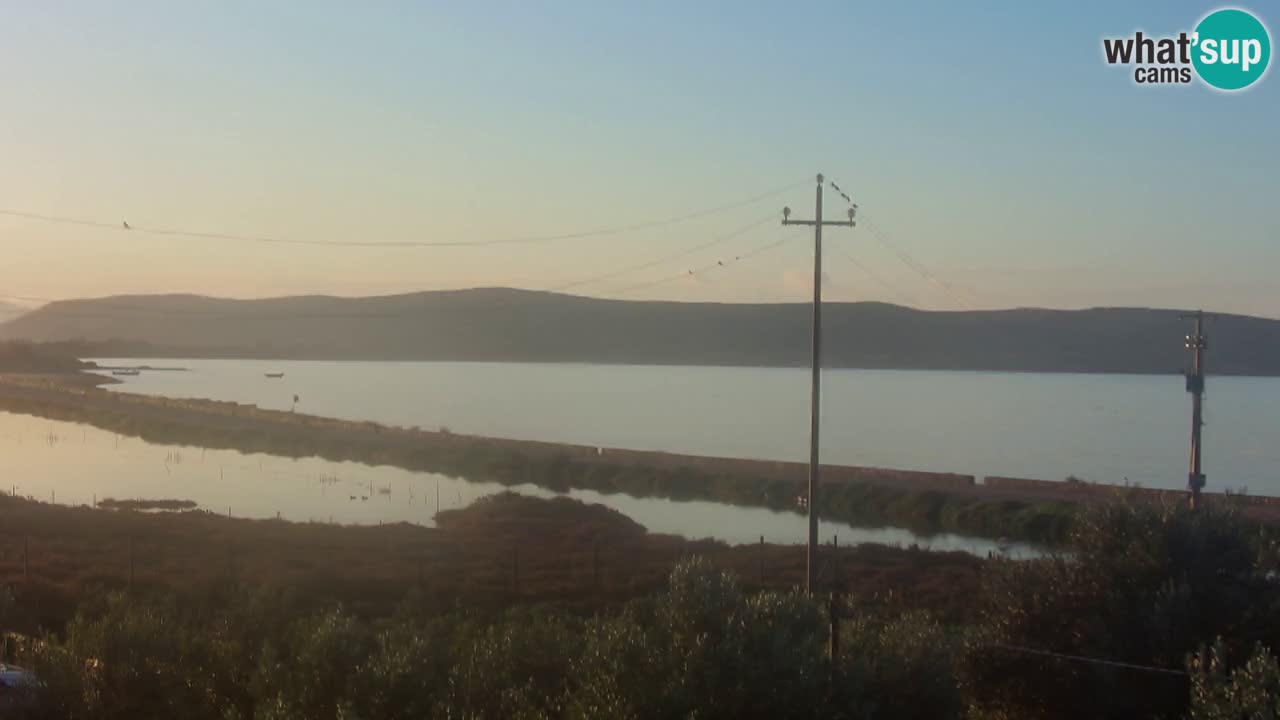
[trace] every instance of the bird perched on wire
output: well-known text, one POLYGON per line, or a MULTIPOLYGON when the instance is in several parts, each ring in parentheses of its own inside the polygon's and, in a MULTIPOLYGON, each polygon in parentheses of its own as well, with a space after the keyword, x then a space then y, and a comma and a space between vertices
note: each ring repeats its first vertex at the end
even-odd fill
POLYGON ((122 223, 123 229, 129 230, 132 229, 130 225, 125 221, 123 222, 122 223))
POLYGON ((841 189, 836 183, 830 182, 831 187, 843 197, 848 203, 853 203, 849 195, 843 191, 841 189))

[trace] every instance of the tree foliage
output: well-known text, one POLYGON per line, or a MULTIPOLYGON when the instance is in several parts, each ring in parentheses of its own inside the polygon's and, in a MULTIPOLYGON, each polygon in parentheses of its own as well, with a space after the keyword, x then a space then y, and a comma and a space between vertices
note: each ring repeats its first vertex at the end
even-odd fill
MULTIPOLYGON (((890 605, 861 603, 842 620, 836 663, 828 657, 830 620, 827 603, 795 592, 746 592, 734 576, 696 558, 683 563, 671 574, 667 590, 589 617, 555 606, 428 612, 412 592, 396 615, 371 617, 343 606, 319 609, 288 593, 241 590, 192 605, 169 597, 117 594, 88 599, 66 628, 26 647, 21 659, 42 681, 2 714, 22 720, 173 717, 215 720, 357 720, 534 718, 835 718, 858 720, 1097 718, 1190 718, 1194 720, 1280 720, 1280 669, 1272 652, 1280 638, 1280 589, 1272 573, 1278 553, 1265 534, 1226 505, 1192 513, 1183 507, 1122 499, 1093 507, 1081 516, 1062 555, 1027 562, 993 561, 970 625, 942 625, 927 613, 895 611, 890 605)), ((29 623, 8 595, 0 592, 0 630, 29 623)))
POLYGON ((1090 507, 1078 517, 1063 555, 1024 563, 1000 563, 987 579, 981 627, 970 638, 962 675, 968 695, 992 718, 1088 717, 1093 718, 1180 717, 1186 710, 1190 690, 1184 676, 1029 654, 1019 648, 1106 659, 1156 668, 1181 669, 1186 657, 1217 636, 1225 637, 1229 646, 1249 648, 1258 640, 1272 646, 1280 637, 1280 593, 1263 572, 1261 537, 1228 505, 1211 503, 1197 513, 1180 503, 1154 503, 1125 497, 1090 507))

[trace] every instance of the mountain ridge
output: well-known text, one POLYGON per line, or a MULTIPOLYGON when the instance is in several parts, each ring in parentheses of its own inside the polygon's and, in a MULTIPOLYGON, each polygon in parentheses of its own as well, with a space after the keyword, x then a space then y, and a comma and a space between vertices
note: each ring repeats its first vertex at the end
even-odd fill
MULTIPOLYGON (((188 294, 126 295, 55 302, 0 325, 0 339, 80 343, 114 350, 113 354, 188 357, 238 357, 353 360, 427 360, 789 366, 809 364, 810 304, 730 303, 620 300, 507 288, 477 288, 349 298, 314 295, 241 300, 188 294)), ((882 302, 824 303, 824 363, 830 367, 1063 372, 1178 373, 1187 363, 1182 340, 1189 327, 1176 310, 1146 308, 919 310, 882 302)), ((1211 374, 1280 375, 1280 320, 1218 313, 1207 324, 1211 374)))

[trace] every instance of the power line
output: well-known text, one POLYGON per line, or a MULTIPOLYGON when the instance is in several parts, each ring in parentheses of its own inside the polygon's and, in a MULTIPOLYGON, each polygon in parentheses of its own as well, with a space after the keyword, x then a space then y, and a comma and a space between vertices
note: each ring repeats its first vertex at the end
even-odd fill
MULTIPOLYGON (((150 315, 188 317, 229 317, 323 319, 380 319, 417 317, 416 308, 408 308, 397 312, 375 311, 368 312, 350 311, 275 311, 260 304, 265 301, 282 301, 290 298, 270 298, 262 300, 245 300, 221 298, 208 298, 233 303, 255 303, 227 309, 167 308, 113 301, 109 298, 80 298, 64 299, 6 294, 0 293, 0 299, 47 303, 94 303, 90 309, 78 309, 74 306, 42 308, 56 317, 68 318, 95 319, 115 318, 135 313, 150 315)), ((776 248, 786 242, 785 238, 750 250, 735 256, 712 262, 672 275, 629 285, 613 292, 623 293, 646 288, 690 276, 701 276, 710 271, 725 268, 776 248)), ((711 244, 740 236, 774 218, 772 214, 766 220, 754 222, 703 245, 678 253, 684 255, 711 244)), ((605 276, 594 276, 580 281, 563 284, 562 288, 599 280, 605 276)), ((393 295, 370 298, 334 298, 345 300, 374 300, 398 297, 393 295)), ((638 269, 633 267, 607 274, 611 277, 638 269)), ((533 293, 558 291, 558 289, 523 291, 533 293)), ((511 304, 524 304, 524 300, 512 300, 511 304)), ((645 265, 655 265, 660 260, 645 265)))
POLYGON ((625 293, 647 288, 688 277, 698 277, 708 272, 731 266, 748 259, 772 250, 786 243, 789 238, 782 239, 757 247, 749 251, 733 257, 690 269, 684 272, 651 280, 633 284, 614 291, 614 293, 625 293))
POLYGON ((907 266, 927 281, 939 288, 953 300, 959 304, 964 305, 964 301, 956 295, 953 286, 930 271, 905 250, 890 241, 876 223, 871 219, 867 219, 867 224, 873 235, 881 244, 892 252, 907 266))
POLYGON ((852 264, 859 269, 870 278, 900 300, 908 305, 913 305, 916 303, 899 288, 894 285, 846 250, 837 246, 840 256, 852 264))
MULTIPOLYGON (((18 295, 0 294, 0 299, 48 303, 94 303, 89 309, 60 306, 41 308, 56 317, 65 318, 96 319, 116 318, 134 313, 154 316, 251 318, 346 319, 380 319, 417 317, 416 307, 394 312, 378 311, 367 312, 349 311, 345 312, 274 310, 260 306, 264 300, 245 300, 218 298, 209 298, 234 303, 256 303, 228 309, 168 308, 118 302, 108 298, 96 299, 90 298, 64 299, 18 295)), ((623 293, 654 286, 690 276, 700 276, 712 270, 727 267, 773 249, 784 243, 785 238, 751 250, 736 256, 687 270, 677 274, 626 286, 613 292, 623 293)), ((346 300, 366 300, 378 298, 339 298, 346 300)), ((553 290, 527 290, 531 293, 557 291, 553 290)), ((285 300, 289 298, 269 298, 264 301, 285 300)), ((511 304, 523 304, 522 300, 513 300, 511 304)), ((582 282, 597 280, 599 275, 582 282)))
POLYGON ((561 284, 548 289, 548 291, 559 292, 583 285, 590 284, 647 269, 694 253, 709 248, 740 236, 775 219, 776 214, 770 213, 769 215, 704 243, 636 265, 605 273, 561 284))
MULTIPOLYGON (((109 298, 60 299, 0 294, 0 299, 35 301, 62 304, 58 306, 38 308, 56 318, 102 319, 127 317, 132 314, 181 317, 211 317, 233 319, 349 319, 353 320, 410 319, 419 317, 420 307, 407 307, 393 311, 349 311, 275 310, 263 304, 299 299, 295 297, 244 299, 205 297, 199 298, 215 302, 235 303, 238 307, 220 309, 160 307, 116 302, 109 298), (81 309, 75 305, 92 303, 89 308, 81 309)), ((349 298, 335 296, 327 298, 336 301, 374 301, 413 296, 420 293, 408 293, 400 295, 349 298)), ((488 307, 525 305, 528 300, 512 298, 502 303, 491 302, 488 307)), ((537 294, 544 291, 511 289, 515 292, 537 294)), ((465 290, 443 290, 438 293, 465 292, 465 290)), ((163 296, 140 296, 154 298, 163 296)))
MULTIPOLYGON (((844 249, 837 246, 841 256, 857 267, 865 274, 901 300, 910 305, 914 303, 903 292, 844 249)), ((858 208, 857 204, 853 202, 852 198, 833 181, 828 180, 828 184, 836 191, 847 204, 851 210, 856 212, 858 208)))
MULTIPOLYGON (((942 290, 957 306, 967 308, 969 304, 957 295, 954 286, 931 271, 904 248, 887 237, 887 233, 870 217, 863 215, 862 219, 865 225, 872 233, 877 242, 894 254, 903 264, 927 281, 942 290)), ((857 209, 857 205, 852 201, 851 197, 834 182, 828 182, 831 186, 853 209, 857 209)))
POLYGON ((0 215, 47 222, 91 227, 122 232, 194 239, 211 239, 254 243, 300 245, 324 247, 482 247, 533 243, 614 235, 676 224, 747 206, 778 195, 804 184, 800 181, 734 202, 675 216, 626 225, 558 234, 475 241, 329 241, 233 234, 140 226, 123 221, 119 223, 50 215, 23 211, 0 209, 0 215))
POLYGON ((1001 644, 993 644, 989 646, 1009 651, 1042 656, 1065 660, 1146 672, 1158 673, 1179 676, 1189 676, 1189 672, 1154 666, 1148 666, 1112 660, 1060 653, 1017 646, 1001 644))
POLYGON ((866 222, 874 238, 883 246, 895 255, 901 262, 928 282, 941 290, 955 303, 961 307, 968 308, 968 303, 956 294, 955 288, 952 284, 933 273, 906 250, 889 239, 881 228, 873 220, 867 217, 866 222))
MULTIPOLYGON (((369 319, 393 317, 408 317, 411 313, 361 312, 286 311, 274 313, 260 308, 239 308, 222 310, 206 309, 163 308, 151 306, 114 302, 107 298, 100 300, 81 298, 62 299, 0 293, 0 299, 44 303, 72 303, 95 302, 91 310, 59 307, 50 308, 49 311, 59 317, 104 318, 134 312, 156 315, 197 316, 237 316, 251 311, 255 316, 343 319, 369 319)), ((584 278, 539 291, 533 290, 528 292, 559 292, 574 287, 612 278, 658 265, 739 237, 773 220, 776 214, 772 214, 701 244, 638 265, 584 278)), ((686 276, 696 271, 690 270, 673 277, 639 283, 635 288, 686 276)), ((731 263, 764 251, 756 249, 727 261, 731 263)), ((701 273, 712 267, 725 266, 726 260, 696 270, 701 273)), ((229 302, 252 302, 233 299, 229 302)))

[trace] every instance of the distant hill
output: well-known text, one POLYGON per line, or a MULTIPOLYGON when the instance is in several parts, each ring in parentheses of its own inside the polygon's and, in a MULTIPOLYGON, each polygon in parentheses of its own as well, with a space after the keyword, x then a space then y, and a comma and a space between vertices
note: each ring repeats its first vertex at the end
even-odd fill
POLYGON ((81 362, 75 355, 67 353, 65 349, 50 345, 35 345, 25 342, 0 342, 0 373, 65 373, 93 367, 93 363, 81 362))
POLYGON ((20 316, 30 311, 30 308, 25 307, 2 301, 0 301, 0 323, 7 322, 20 316))
MULTIPOLYGON (((56 302, 0 326, 0 338, 42 341, 83 341, 85 354, 106 355, 326 359, 453 360, 797 366, 809 363, 810 310, 808 304, 734 304, 620 301, 507 289, 476 289, 362 298, 312 296, 254 300, 234 300, 182 295, 130 296, 56 302)), ((840 367, 1142 373, 1178 373, 1187 365, 1183 341, 1189 325, 1170 309, 1104 308, 1073 311, 1034 309, 951 312, 920 311, 882 303, 830 303, 825 306, 825 362, 840 367)), ((1241 316, 1218 316, 1208 324, 1210 369, 1213 374, 1280 375, 1280 321, 1241 316)))

